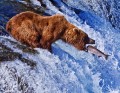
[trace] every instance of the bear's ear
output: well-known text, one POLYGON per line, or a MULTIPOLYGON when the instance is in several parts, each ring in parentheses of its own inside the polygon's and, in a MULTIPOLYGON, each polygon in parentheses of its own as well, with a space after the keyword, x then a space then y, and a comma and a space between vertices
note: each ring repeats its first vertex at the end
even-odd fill
POLYGON ((77 28, 73 28, 73 32, 74 31, 79 34, 80 32, 77 28))
POLYGON ((77 28, 73 28, 73 31, 77 31, 78 29, 77 28))

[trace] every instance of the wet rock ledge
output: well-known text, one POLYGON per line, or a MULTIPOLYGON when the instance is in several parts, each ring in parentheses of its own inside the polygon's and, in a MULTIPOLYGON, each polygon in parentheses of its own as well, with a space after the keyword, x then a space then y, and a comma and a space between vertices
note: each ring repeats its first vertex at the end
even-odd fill
POLYGON ((36 66, 36 62, 31 59, 27 58, 24 57, 23 54, 28 53, 26 54, 33 55, 34 55, 38 53, 37 51, 33 49, 28 47, 28 46, 23 45, 17 42, 11 40, 6 37, 0 36, 0 62, 5 62, 9 61, 14 62, 14 60, 21 60, 21 62, 25 63, 33 68, 34 67, 36 66), (20 51, 22 52, 15 52, 14 49, 20 51))

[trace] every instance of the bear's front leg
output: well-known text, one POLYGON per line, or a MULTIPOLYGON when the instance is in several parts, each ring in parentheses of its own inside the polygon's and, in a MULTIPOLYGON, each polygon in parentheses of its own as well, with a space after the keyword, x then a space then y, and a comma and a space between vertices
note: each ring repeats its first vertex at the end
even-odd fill
POLYGON ((51 43, 43 40, 42 38, 40 41, 40 44, 41 48, 46 49, 51 52, 52 52, 51 45, 51 43))
POLYGON ((40 44, 42 48, 49 50, 51 52, 52 52, 51 45, 56 39, 55 35, 54 37, 54 32, 53 25, 50 25, 48 26, 43 30, 42 37, 40 40, 40 44))

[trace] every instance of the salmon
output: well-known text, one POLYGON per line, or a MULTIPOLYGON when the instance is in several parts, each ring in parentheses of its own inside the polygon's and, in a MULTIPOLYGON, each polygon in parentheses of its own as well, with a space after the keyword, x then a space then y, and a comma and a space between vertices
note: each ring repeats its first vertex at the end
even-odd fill
POLYGON ((103 57, 107 60, 109 55, 102 52, 95 47, 89 45, 88 47, 87 45, 87 52, 91 53, 98 56, 99 57, 103 57))

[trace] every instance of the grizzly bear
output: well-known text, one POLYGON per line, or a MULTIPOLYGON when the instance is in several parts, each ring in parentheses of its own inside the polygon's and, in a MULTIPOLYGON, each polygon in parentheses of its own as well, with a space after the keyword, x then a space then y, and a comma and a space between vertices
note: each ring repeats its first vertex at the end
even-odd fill
POLYGON ((23 43, 34 48, 37 47, 43 48, 48 50, 51 51, 51 44, 57 40, 60 39, 72 45, 78 49, 81 50, 85 50, 86 48, 85 49, 86 44, 94 44, 95 42, 96 41, 90 38, 89 38, 87 34, 72 24, 67 21, 63 15, 58 14, 51 16, 42 16, 33 12, 27 11, 16 15, 17 16, 12 17, 8 22, 6 26, 6 30, 16 39, 22 43, 23 43))

